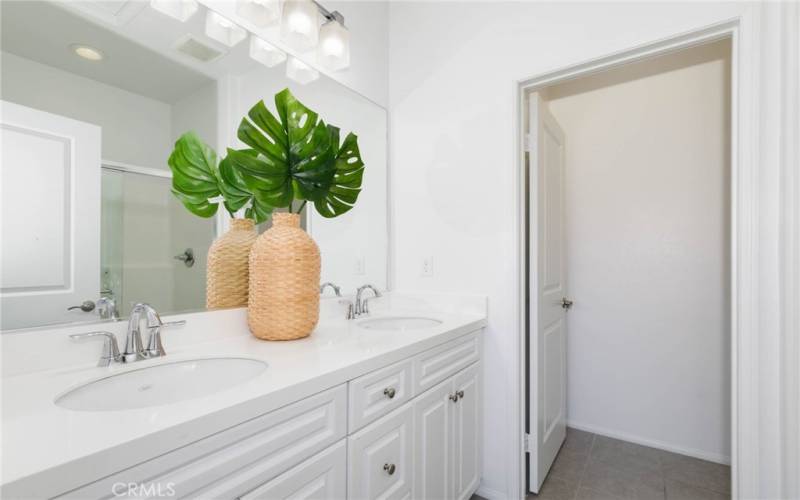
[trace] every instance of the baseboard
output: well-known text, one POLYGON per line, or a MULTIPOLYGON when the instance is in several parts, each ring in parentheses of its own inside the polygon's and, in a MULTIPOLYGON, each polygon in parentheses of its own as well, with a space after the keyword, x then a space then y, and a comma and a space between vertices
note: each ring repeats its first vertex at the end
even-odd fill
POLYGON ((730 457, 694 449, 671 445, 671 444, 659 441, 643 438, 633 435, 619 432, 577 422, 568 420, 566 425, 569 427, 603 436, 663 450, 721 464, 730 465, 731 461, 730 457))
POLYGON ((482 483, 475 493, 475 494, 488 500, 507 500, 506 495, 507 494, 485 487, 482 483))

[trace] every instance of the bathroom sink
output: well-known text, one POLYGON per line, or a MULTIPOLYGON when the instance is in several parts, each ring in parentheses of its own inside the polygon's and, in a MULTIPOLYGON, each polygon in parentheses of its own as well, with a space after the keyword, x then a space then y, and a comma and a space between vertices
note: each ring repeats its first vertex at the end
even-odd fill
POLYGON ((430 328, 435 327, 441 324, 441 320, 425 317, 384 317, 367 319, 358 323, 359 327, 367 329, 382 330, 409 330, 430 328))
POLYGON ((116 374, 84 384, 58 397, 55 401, 57 405, 71 410, 84 411, 109 411, 135 409, 168 404, 209 395, 230 388, 248 381, 257 376, 267 369, 267 364, 261 361, 245 358, 210 358, 170 362, 136 369, 116 374))

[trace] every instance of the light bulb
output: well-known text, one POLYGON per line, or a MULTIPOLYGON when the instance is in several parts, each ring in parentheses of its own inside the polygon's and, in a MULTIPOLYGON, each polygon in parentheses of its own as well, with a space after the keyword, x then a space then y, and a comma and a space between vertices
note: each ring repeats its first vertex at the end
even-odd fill
POLYGON ((319 72, 305 63, 294 57, 290 57, 288 60, 286 68, 287 68, 286 73, 287 77, 299 83, 304 85, 313 81, 319 78, 319 72))
POLYGON ((251 58, 268 67, 273 67, 286 60, 286 53, 269 43, 252 34, 251 33, 250 44, 250 48, 249 53, 251 58))
POLYGON ((286 0, 284 4, 281 28, 281 37, 293 48, 298 51, 307 51, 313 49, 317 45, 319 34, 319 24, 318 11, 316 5, 310 0, 286 0))
POLYGON ((341 23, 336 20, 331 20, 320 28, 320 37, 317 52, 318 61, 326 67, 335 70, 343 69, 349 66, 350 62, 350 36, 349 32, 341 23))
POLYGON ((237 13, 257 26, 262 28, 267 26, 278 20, 280 16, 280 4, 279 0, 238 0, 237 5, 237 13))
POLYGON ((223 16, 213 11, 209 10, 206 17, 205 32, 207 36, 227 46, 232 47, 242 41, 248 33, 242 28, 223 16))

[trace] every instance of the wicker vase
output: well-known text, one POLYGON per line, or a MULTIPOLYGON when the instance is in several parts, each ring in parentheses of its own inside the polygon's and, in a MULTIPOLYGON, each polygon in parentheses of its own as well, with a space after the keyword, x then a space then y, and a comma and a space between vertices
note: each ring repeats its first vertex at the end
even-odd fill
POLYGON ((249 258, 250 250, 258 236, 255 230, 254 221, 249 219, 232 219, 230 231, 214 241, 209 249, 207 261, 207 280, 206 305, 208 309, 215 309, 246 306, 248 302, 249 280, 249 258))
POLYGON ((320 251, 315 242, 300 226, 299 214, 274 213, 272 227, 258 238, 250 253, 250 286, 248 308, 248 324, 253 335, 264 340, 293 340, 308 336, 316 326, 319 316, 320 251))

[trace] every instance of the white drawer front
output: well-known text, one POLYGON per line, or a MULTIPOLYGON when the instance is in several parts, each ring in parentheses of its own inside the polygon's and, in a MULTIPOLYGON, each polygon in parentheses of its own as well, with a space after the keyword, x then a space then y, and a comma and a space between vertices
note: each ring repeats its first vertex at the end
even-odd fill
POLYGON ((443 381, 447 378, 478 360, 480 356, 480 339, 478 331, 424 352, 414 357, 415 394, 419 394, 424 391, 443 381))
MULTIPOLYGON (((241 500, 279 500, 290 499, 294 500, 317 499, 340 500, 346 498, 347 484, 347 455, 346 439, 339 442, 249 493, 241 496, 241 500)), ((214 499, 218 497, 211 495, 214 499)))
POLYGON ((395 500, 410 498, 412 492, 413 466, 413 409, 411 404, 407 404, 375 422, 348 438, 349 457, 348 478, 348 499, 376 499, 395 500))
POLYGON ((58 498, 115 498, 115 484, 138 483, 151 490, 175 491, 171 498, 233 498, 252 490, 346 436, 346 385, 341 385, 220 432, 179 449, 71 492, 58 498))
POLYGON ((410 359, 375 371, 349 382, 349 432, 352 433, 402 405, 412 397, 412 363, 410 359))

